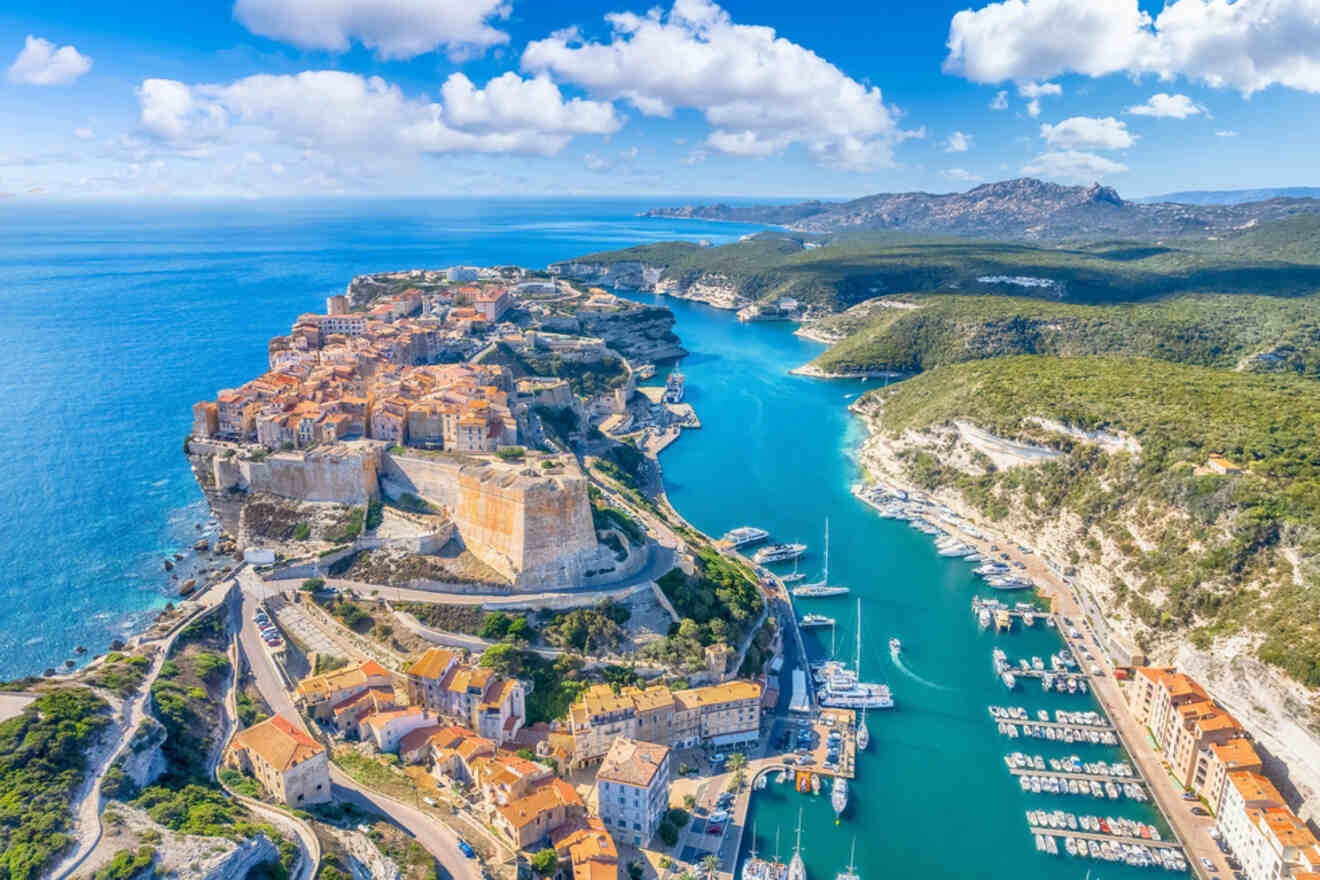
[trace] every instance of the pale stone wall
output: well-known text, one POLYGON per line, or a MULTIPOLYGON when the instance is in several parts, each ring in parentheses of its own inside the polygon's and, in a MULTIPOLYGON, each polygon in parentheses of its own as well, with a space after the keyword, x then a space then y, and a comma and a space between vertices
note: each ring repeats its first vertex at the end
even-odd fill
POLYGON ((350 442, 331 445, 302 452, 282 452, 269 455, 262 461, 246 460, 240 456, 216 455, 211 461, 214 491, 223 491, 233 488, 251 492, 264 492, 304 501, 364 504, 379 496, 378 472, 380 461, 379 445, 368 442, 350 442))

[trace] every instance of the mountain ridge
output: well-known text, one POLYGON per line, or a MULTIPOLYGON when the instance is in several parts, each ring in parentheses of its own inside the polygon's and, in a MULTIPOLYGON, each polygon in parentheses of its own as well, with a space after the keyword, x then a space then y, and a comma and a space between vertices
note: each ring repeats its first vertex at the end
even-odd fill
POLYGON ((1303 214, 1320 214, 1320 199, 1284 197, 1234 204, 1191 204, 1124 200, 1114 188, 1096 183, 1089 186, 1068 186, 1030 178, 1018 178, 979 185, 961 193, 879 193, 844 202, 809 201, 793 205, 693 205, 647 210, 643 216, 757 222, 784 226, 799 233, 837 235, 857 231, 891 230, 981 238, 1044 240, 1187 237, 1220 235, 1256 224, 1303 214))

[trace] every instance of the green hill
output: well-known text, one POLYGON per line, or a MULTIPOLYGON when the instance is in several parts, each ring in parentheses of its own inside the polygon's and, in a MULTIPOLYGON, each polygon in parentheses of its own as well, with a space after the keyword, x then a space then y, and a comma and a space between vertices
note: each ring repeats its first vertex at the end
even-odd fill
POLYGON ((1292 298, 1239 295, 1189 295, 1145 303, 1101 306, 1068 304, 1032 298, 930 294, 898 296, 872 300, 819 322, 819 330, 845 337, 812 363, 827 372, 895 371, 910 374, 948 364, 1016 354, 1085 355, 1131 355, 1201 365, 1267 371, 1289 371, 1320 378, 1320 297, 1292 298))
POLYGON ((1216 637, 1245 631, 1259 636, 1257 655, 1311 686, 1320 685, 1320 419, 1320 384, 1290 376, 1263 376, 1138 358, 1017 356, 944 366, 864 396, 858 404, 876 435, 888 439, 908 479, 928 490, 952 489, 989 517, 1011 525, 1020 534, 1062 533, 1073 564, 1108 582, 1114 611, 1138 620, 1139 643, 1187 634, 1203 648, 1216 637), (961 444, 951 426, 957 419, 972 423, 999 436, 1052 447, 1063 455, 1040 464, 1002 469, 961 444), (1140 443, 1140 452, 1109 451, 1075 433, 1061 433, 1038 419, 1085 431, 1122 432, 1140 443), (1224 475, 1205 472, 1210 452, 1219 452, 1243 466, 1244 473, 1224 475))

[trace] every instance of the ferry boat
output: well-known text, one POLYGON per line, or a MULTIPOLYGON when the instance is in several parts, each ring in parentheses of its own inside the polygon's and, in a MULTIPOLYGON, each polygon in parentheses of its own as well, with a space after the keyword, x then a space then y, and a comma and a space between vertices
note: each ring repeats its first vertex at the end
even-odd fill
POLYGON ((728 543, 731 547, 736 548, 753 544, 766 540, 769 536, 769 532, 760 528, 748 526, 743 526, 732 530, 726 533, 721 540, 728 543))
POLYGON ((819 598, 849 594, 849 588, 829 585, 829 522, 827 517, 825 525, 824 559, 822 579, 817 582, 793 588, 791 592, 793 596, 801 598, 819 598))
POLYGON ((856 743, 859 750, 864 751, 868 749, 870 737, 869 730, 866 720, 866 710, 863 708, 860 722, 856 732, 856 743))
POLYGON ((831 804, 837 818, 841 816, 847 806, 849 790, 847 779, 841 776, 836 776, 833 785, 831 793, 831 804))
POLYGON ((804 862, 801 856, 802 811, 800 807, 799 818, 796 833, 796 842, 793 855, 789 863, 786 880, 806 880, 806 871, 804 862))
POLYGON ((685 376, 677 371, 676 366, 667 377, 665 388, 663 395, 663 401, 667 403, 678 403, 682 401, 684 396, 685 376))
POLYGON ((835 625, 835 619, 821 614, 806 614, 801 620, 800 625, 804 628, 829 626, 831 627, 835 625))
POLYGON ((855 849, 856 837, 853 838, 849 864, 846 870, 837 873, 835 880, 861 880, 860 875, 857 873, 855 863, 855 849))
POLYGON ((790 544, 776 543, 757 550, 752 556, 752 561, 758 564, 768 564, 792 560, 801 556, 807 549, 806 545, 797 543, 790 544))

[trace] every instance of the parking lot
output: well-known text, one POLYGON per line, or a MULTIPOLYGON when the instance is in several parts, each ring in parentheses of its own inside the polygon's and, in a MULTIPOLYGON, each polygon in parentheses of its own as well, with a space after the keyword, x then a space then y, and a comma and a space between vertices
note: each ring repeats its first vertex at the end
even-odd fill
POLYGON ((299 607, 285 603, 278 599, 274 599, 267 602, 267 607, 273 614, 279 627, 310 652, 337 656, 343 653, 323 630, 316 626, 307 614, 299 607))

